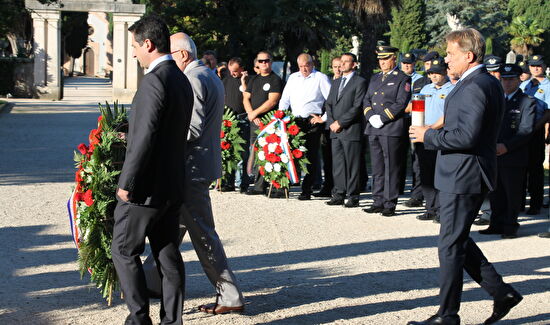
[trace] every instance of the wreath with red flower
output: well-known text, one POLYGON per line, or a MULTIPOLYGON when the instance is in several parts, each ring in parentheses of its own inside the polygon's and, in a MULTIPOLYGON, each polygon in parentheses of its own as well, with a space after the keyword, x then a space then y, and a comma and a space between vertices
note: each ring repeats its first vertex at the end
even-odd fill
POLYGON ((74 154, 77 170, 75 176, 75 188, 68 204, 73 239, 78 249, 78 261, 82 278, 87 271, 91 276, 91 280, 97 286, 110 305, 113 291, 119 289, 116 272, 112 261, 111 250, 114 211, 116 204, 115 194, 117 187, 118 176, 122 167, 125 151, 125 139, 119 135, 127 128, 127 115, 124 107, 119 107, 116 101, 112 109, 107 102, 106 106, 98 105, 101 113, 98 119, 98 127, 90 131, 88 144, 83 143, 79 144, 74 154))
POLYGON ((222 181, 227 182, 231 173, 237 169, 238 164, 241 159, 241 154, 245 149, 241 146, 247 142, 239 135, 240 128, 234 113, 230 108, 226 107, 222 120, 222 123, 220 135, 221 148, 222 164, 222 181))
POLYGON ((306 152, 304 134, 296 124, 293 116, 289 110, 276 110, 264 116, 260 125, 260 129, 256 131, 258 135, 257 141, 254 143, 255 161, 259 168, 259 172, 270 185, 278 189, 282 188, 288 191, 290 184, 299 182, 299 171, 307 172, 307 165, 309 162, 305 156, 306 152))

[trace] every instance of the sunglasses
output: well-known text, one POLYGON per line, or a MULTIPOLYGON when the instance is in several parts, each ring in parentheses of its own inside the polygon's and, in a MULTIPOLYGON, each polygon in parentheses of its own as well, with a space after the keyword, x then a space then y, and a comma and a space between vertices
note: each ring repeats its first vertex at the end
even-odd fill
POLYGON ((258 59, 257 62, 262 63, 269 63, 270 61, 270 59, 258 59))

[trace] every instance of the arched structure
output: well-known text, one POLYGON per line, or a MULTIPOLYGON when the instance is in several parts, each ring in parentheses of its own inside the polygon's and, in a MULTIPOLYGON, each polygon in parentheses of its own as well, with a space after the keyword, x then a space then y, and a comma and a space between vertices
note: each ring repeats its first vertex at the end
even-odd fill
POLYGON ((62 98, 62 83, 61 62, 62 58, 61 39, 61 11, 70 11, 88 12, 92 11, 108 12, 113 14, 113 98, 125 101, 132 98, 137 88, 139 81, 143 73, 136 60, 132 58, 131 49, 131 36, 127 29, 145 13, 145 5, 137 4, 132 4, 131 0, 102 0, 96 1, 62 0, 50 5, 45 5, 35 0, 25 0, 26 7, 31 13, 33 19, 34 83, 35 92, 39 98, 58 100, 62 98))

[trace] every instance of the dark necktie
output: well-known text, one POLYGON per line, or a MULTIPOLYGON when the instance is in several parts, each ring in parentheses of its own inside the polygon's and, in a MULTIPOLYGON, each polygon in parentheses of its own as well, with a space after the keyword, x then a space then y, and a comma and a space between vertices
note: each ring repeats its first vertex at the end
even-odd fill
POLYGON ((382 81, 383 81, 387 78, 387 74, 385 72, 382 77, 382 81))
POLYGON ((343 91, 346 79, 345 77, 342 77, 341 83, 340 83, 338 91, 338 99, 340 99, 342 92, 343 91))

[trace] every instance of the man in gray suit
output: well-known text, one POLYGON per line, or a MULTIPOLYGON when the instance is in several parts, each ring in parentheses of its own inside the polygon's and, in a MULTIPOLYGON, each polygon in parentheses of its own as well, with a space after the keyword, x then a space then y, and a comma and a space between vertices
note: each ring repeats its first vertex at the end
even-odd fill
MULTIPOLYGON (((171 52, 176 63, 190 81, 195 98, 188 137, 187 158, 185 168, 186 175, 184 203, 180 221, 181 227, 180 242, 188 230, 193 245, 203 268, 211 283, 215 286, 217 293, 216 303, 199 306, 200 311, 215 314, 244 311, 244 299, 238 286, 234 275, 228 265, 223 246, 215 229, 209 193, 209 186, 213 180, 221 177, 221 150, 219 137, 224 106, 224 89, 221 80, 196 57, 197 49, 192 39, 184 33, 177 33, 170 36, 171 52)), ((155 268, 151 267, 147 271, 149 289, 154 293, 158 287, 158 273, 155 268)), ((153 266, 152 258, 147 259, 151 262, 146 264, 153 266)))

